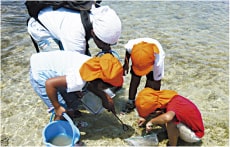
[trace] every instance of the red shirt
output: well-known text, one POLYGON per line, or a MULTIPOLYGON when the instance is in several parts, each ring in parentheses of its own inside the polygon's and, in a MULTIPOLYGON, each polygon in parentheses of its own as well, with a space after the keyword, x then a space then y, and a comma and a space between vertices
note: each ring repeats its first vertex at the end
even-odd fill
POLYGON ((196 135, 196 136, 200 138, 203 137, 204 133, 204 127, 200 111, 198 109, 195 104, 188 99, 183 97, 179 95, 177 95, 172 98, 172 100, 167 104, 166 109, 166 111, 171 111, 175 112, 176 117, 177 121, 182 123, 189 127, 196 135))

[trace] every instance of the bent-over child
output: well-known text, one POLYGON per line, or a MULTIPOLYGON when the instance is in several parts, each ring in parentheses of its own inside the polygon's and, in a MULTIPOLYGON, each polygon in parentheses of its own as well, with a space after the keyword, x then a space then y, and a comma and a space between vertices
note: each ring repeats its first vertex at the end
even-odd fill
POLYGON ((161 125, 165 124, 166 126, 169 141, 167 145, 173 146, 177 146, 178 137, 187 142, 199 142, 204 135, 204 127, 201 114, 198 108, 193 102, 186 98, 180 95, 176 92, 172 90, 161 90, 157 91, 150 88, 145 88, 138 93, 135 103, 137 111, 140 117, 138 122, 139 126, 141 126, 146 123, 146 133, 152 130, 154 125, 161 125), (163 108, 166 112, 161 114, 156 117, 151 118, 151 113, 159 110, 163 110, 163 108), (146 121, 148 117, 150 117, 150 120, 148 122, 146 121))
POLYGON ((135 99, 137 91, 137 89, 140 83, 141 77, 145 75, 146 76, 146 80, 145 87, 150 87, 156 90, 160 90, 161 84, 161 79, 163 78, 164 74, 164 62, 165 54, 161 45, 157 40, 150 38, 138 38, 128 41, 129 42, 125 45, 126 51, 125 60, 123 65, 124 71, 124 75, 126 75, 129 71, 129 58, 130 60, 130 57, 132 62, 130 74, 131 72, 131 78, 129 90, 129 94, 128 101, 122 111, 126 113, 128 113, 132 111, 135 107, 135 99))
POLYGON ((123 69, 121 64, 118 59, 109 53, 104 54, 99 57, 92 57, 75 52, 69 51, 54 51, 50 52, 43 52, 32 55, 30 61, 30 68, 31 66, 30 74, 31 84, 35 91, 44 102, 49 110, 54 108, 56 116, 55 117, 55 121, 61 118, 63 112, 66 112, 66 108, 71 109, 78 111, 77 108, 80 102, 75 98, 63 99, 63 98, 60 92, 64 90, 68 93, 74 93, 81 92, 83 88, 87 85, 86 89, 93 93, 102 99, 102 103, 103 107, 113 112, 115 111, 113 101, 111 97, 102 90, 109 88, 113 86, 121 86, 123 83, 123 69))

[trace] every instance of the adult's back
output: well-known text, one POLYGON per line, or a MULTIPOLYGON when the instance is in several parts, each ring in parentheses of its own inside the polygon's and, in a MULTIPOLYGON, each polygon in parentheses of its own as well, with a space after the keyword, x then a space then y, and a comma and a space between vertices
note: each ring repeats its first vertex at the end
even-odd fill
MULTIPOLYGON (((62 46, 64 50, 72 51, 76 51, 84 54, 86 51, 86 46, 87 42, 85 36, 86 38, 86 33, 83 26, 81 18, 80 12, 70 9, 62 7, 55 9, 52 7, 46 7, 39 11, 38 16, 38 20, 42 23, 40 23, 35 19, 30 19, 28 23, 28 31, 32 37, 36 42, 41 49, 40 43, 41 44, 48 41, 45 40, 53 39, 59 42, 62 49, 62 46)), ((93 4, 89 14, 90 22, 92 23, 92 27, 91 31, 93 31, 100 40, 110 45, 115 44, 118 40, 120 36, 121 32, 121 23, 119 18, 114 10, 107 6, 103 6, 96 8, 94 4, 93 4)))

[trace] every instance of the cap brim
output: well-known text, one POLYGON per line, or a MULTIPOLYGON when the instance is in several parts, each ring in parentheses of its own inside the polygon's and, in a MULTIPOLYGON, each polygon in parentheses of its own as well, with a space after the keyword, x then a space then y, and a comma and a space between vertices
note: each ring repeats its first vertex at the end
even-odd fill
POLYGON ((151 65, 149 66, 143 70, 144 69, 140 69, 134 66, 132 66, 132 68, 135 74, 139 76, 142 76, 148 74, 151 70, 152 72, 153 66, 154 65, 151 65))

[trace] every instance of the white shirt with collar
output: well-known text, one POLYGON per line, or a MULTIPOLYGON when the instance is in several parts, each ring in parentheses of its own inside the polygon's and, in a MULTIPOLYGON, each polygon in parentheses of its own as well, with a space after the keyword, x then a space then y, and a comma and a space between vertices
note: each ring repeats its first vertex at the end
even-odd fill
POLYGON ((138 39, 133 39, 128 41, 128 42, 125 46, 126 49, 129 54, 131 54, 132 49, 134 45, 139 43, 143 41, 148 43, 152 43, 156 45, 157 46, 159 50, 159 54, 155 54, 155 61, 153 67, 154 80, 161 80, 164 76, 164 63, 165 53, 161 45, 157 40, 150 38, 136 38, 138 39))

